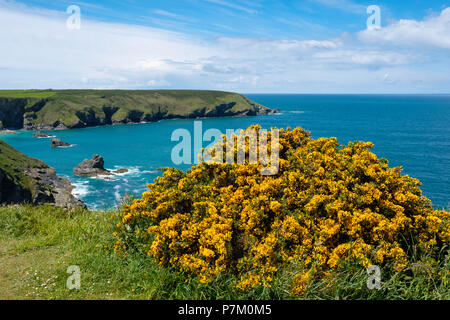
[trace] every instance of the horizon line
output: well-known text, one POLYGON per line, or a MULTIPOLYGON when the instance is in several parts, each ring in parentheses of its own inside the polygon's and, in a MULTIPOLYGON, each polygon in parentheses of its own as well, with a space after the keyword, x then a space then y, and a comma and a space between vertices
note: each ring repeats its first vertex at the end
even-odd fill
POLYGON ((136 89, 110 88, 106 89, 96 88, 62 88, 56 89, 52 88, 42 89, 31 88, 29 89, 0 89, 0 92, 5 91, 60 91, 81 90, 104 91, 212 91, 223 92, 236 93, 244 95, 248 94, 253 95, 259 94, 262 95, 450 95, 450 92, 446 93, 428 93, 424 92, 420 93, 396 92, 395 93, 389 92, 364 92, 360 93, 356 92, 329 92, 325 93, 311 92, 247 92, 231 91, 216 89, 190 89, 176 88, 170 89, 166 88, 156 89, 136 89))

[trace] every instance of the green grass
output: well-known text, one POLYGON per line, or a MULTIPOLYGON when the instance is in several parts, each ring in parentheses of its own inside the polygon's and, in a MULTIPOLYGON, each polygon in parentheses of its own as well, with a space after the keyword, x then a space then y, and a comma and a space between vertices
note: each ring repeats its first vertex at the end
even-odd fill
MULTIPOLYGON (((113 243, 114 219, 115 211, 91 211, 80 209, 69 211, 49 206, 10 206, 0 208, 0 299, 294 299, 288 295, 289 280, 295 273, 295 269, 282 271, 278 284, 271 288, 256 288, 249 292, 243 292, 234 288, 232 275, 222 275, 211 284, 205 285, 174 270, 161 268, 145 255, 137 252, 129 252, 125 258, 112 252, 113 243), (67 268, 72 265, 79 265, 81 272, 81 288, 77 290, 69 290, 66 285, 67 277, 67 268)), ((450 299, 450 286, 441 279, 449 272, 448 261, 427 261, 425 256, 420 258, 421 262, 414 263, 411 267, 400 273, 382 273, 382 285, 380 290, 369 290, 366 285, 367 277, 366 271, 357 265, 349 264, 340 271, 332 273, 329 281, 311 282, 303 299, 450 299)))
MULTIPOLYGON (((232 105, 230 111, 234 113, 253 110, 255 104, 240 94, 220 91, 194 90, 8 90, 4 91, 0 90, 0 98, 25 98, 29 100, 24 109, 25 122, 29 125, 40 126, 52 126, 56 123, 62 123, 68 127, 75 127, 87 121, 94 125, 107 124, 111 122, 138 122, 148 118, 159 120, 156 115, 161 114, 165 117, 174 117, 183 118, 204 111, 209 112, 215 110, 222 105, 232 105), (105 112, 104 107, 114 109, 111 120, 105 112)), ((6 107, 5 115, 18 105, 13 101, 9 101, 6 107)), ((0 119, 7 128, 9 122, 2 118, 0 109, 0 119)))
POLYGON ((0 90, 0 98, 34 98, 43 99, 48 98, 56 94, 56 92, 52 90, 0 90))
POLYGON ((33 168, 47 166, 39 160, 29 157, 23 154, 4 142, 5 141, 0 140, 0 173, 6 174, 16 185, 20 185, 24 189, 29 190, 32 195, 34 191, 35 181, 29 177, 24 173, 24 168, 33 168))

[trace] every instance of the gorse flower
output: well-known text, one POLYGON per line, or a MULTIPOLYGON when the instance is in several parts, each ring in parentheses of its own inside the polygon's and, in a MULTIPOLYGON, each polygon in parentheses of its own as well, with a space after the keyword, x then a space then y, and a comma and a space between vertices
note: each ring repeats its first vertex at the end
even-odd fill
MULTIPOLYGON (((197 277, 204 283, 209 283, 222 272, 234 274, 237 280, 236 286, 245 290, 258 285, 269 286, 276 282, 279 271, 295 265, 296 275, 292 277, 292 294, 300 294, 305 290, 311 277, 325 277, 330 270, 340 268, 345 261, 352 261, 366 267, 372 264, 382 265, 400 271, 409 265, 411 252, 406 249, 412 244, 431 255, 435 255, 448 244, 450 236, 450 213, 433 209, 429 199, 421 195, 419 180, 401 174, 401 168, 389 168, 386 160, 377 158, 371 151, 372 143, 358 142, 340 145, 335 138, 312 139, 305 130, 298 128, 279 131, 280 170, 276 176, 260 175, 261 163, 223 164, 204 162, 191 168, 188 172, 169 168, 148 187, 150 191, 145 192, 142 197, 123 207, 123 213, 118 225, 116 251, 138 248, 144 250, 162 265, 170 265, 197 277)), ((216 150, 225 149, 226 136, 216 150)), ((250 127, 259 131, 259 125, 250 127)))

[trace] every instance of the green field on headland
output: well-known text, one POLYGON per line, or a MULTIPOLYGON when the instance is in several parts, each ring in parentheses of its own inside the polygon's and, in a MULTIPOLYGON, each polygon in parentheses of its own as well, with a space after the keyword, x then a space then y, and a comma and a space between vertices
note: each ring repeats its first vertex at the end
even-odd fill
POLYGON ((216 91, 192 90, 54 90, 7 90, 0 92, 0 128, 11 129, 42 129, 46 130, 76 128, 112 124, 148 122, 174 118, 188 118, 226 116, 239 116, 265 114, 271 110, 251 101, 242 95, 235 93, 216 91))
POLYGON ((25 168, 39 168, 46 164, 38 160, 28 157, 22 154, 1 140, 0 141, 0 200, 2 200, 5 193, 9 192, 8 185, 2 185, 5 176, 9 177, 15 185, 19 185, 23 188, 25 192, 33 193, 35 185, 34 181, 24 173, 25 168))
POLYGON ((56 91, 50 90, 0 90, 0 96, 3 98, 39 98, 43 99, 48 98, 52 96, 56 93, 56 91))

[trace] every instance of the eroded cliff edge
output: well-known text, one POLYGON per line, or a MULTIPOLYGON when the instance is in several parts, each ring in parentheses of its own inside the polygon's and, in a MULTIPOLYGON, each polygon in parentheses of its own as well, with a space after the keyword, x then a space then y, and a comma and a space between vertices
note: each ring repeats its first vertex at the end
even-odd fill
POLYGON ((15 204, 30 203, 34 205, 48 203, 64 208, 79 207, 85 207, 85 204, 80 200, 74 197, 71 192, 74 188, 68 179, 57 176, 55 170, 39 160, 26 156, 1 140, 0 141, 0 204, 15 204))

